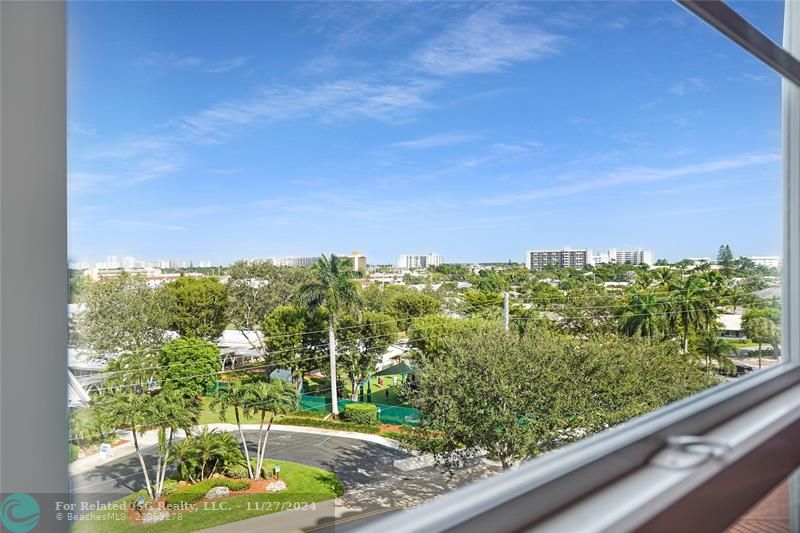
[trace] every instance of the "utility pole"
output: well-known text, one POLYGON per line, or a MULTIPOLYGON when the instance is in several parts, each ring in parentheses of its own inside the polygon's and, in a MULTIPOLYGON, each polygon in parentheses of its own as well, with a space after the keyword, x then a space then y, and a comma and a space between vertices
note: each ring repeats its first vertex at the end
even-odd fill
POLYGON ((510 321, 509 312, 509 294, 506 290, 504 293, 504 330, 507 334, 509 331, 509 319, 510 321))

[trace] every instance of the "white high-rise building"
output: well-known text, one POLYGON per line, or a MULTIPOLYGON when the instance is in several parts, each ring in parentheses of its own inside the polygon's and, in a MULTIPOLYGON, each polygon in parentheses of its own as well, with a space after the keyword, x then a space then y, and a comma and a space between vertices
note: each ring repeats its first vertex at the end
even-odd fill
POLYGON ((778 269, 781 265, 781 258, 778 256, 750 256, 746 258, 751 260, 755 265, 778 269))
POLYGON ((532 270, 541 270, 549 266, 555 266, 567 268, 574 268, 581 269, 594 264, 594 256, 591 249, 582 249, 574 250, 570 248, 552 250, 533 250, 526 252, 525 259, 525 267, 532 270))
POLYGON ((135 258, 130 256, 127 256, 122 258, 122 268, 125 269, 131 269, 135 267, 136 262, 135 258))
POLYGON ((318 262, 320 258, 319 256, 307 257, 299 257, 287 256, 285 257, 268 257, 264 260, 274 265, 280 267, 308 267, 318 262))
POLYGON ((594 264, 605 263, 621 264, 640 265, 645 264, 653 267, 654 259, 652 251, 639 248, 635 249, 620 249, 612 248, 607 250, 601 251, 596 254, 593 259, 594 264))
POLYGON ((425 255, 399 255, 396 259, 396 267, 400 269, 423 269, 443 265, 443 256, 432 253, 425 255))

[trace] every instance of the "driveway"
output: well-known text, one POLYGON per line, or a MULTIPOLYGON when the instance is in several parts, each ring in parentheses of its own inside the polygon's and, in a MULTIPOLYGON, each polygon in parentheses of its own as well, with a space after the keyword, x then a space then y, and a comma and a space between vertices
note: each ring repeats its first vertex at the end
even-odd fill
MULTIPOLYGON (((334 472, 338 476, 346 492, 365 484, 392 478, 394 469, 392 465, 394 460, 409 457, 406 453, 377 444, 349 438, 287 431, 273 431, 270 435, 267 451, 267 458, 279 460, 285 460, 318 467, 334 472)), ((144 487, 139 460, 135 453, 103 464, 87 472, 71 476, 73 502, 103 503, 113 501, 144 487)), ((155 449, 151 447, 143 451, 151 474, 155 469, 155 449)), ((255 453, 256 432, 246 431, 245 435, 250 443, 251 453, 255 453)))

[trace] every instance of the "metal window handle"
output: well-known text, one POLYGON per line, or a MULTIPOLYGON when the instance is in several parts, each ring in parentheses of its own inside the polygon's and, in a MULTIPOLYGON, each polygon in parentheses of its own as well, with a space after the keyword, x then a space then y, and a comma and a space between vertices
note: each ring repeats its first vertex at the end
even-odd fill
POLYGON ((668 438, 664 449, 651 459, 650 464, 657 466, 673 469, 683 469, 696 467, 709 461, 723 458, 727 452, 732 450, 731 445, 725 442, 700 436, 684 435, 686 436, 672 436, 668 438))

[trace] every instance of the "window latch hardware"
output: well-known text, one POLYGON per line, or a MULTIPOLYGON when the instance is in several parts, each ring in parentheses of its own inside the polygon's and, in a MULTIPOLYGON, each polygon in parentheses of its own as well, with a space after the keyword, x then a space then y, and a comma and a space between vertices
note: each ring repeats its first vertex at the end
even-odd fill
POLYGON ((712 460, 720 459, 732 449, 731 445, 721 441, 699 436, 687 436, 672 436, 667 439, 666 447, 652 458, 650 462, 653 465, 671 469, 682 469, 693 468, 712 460))

